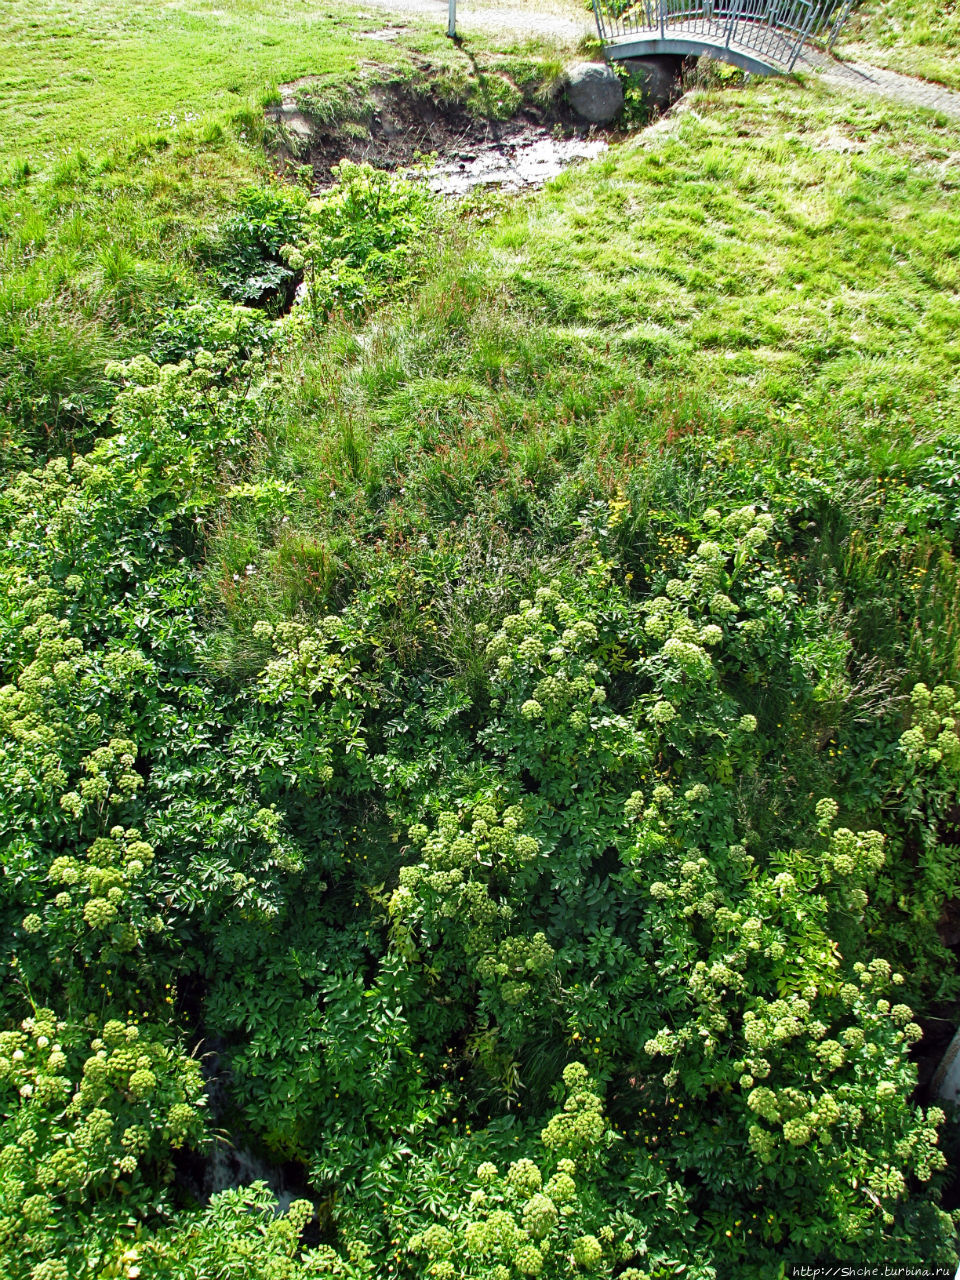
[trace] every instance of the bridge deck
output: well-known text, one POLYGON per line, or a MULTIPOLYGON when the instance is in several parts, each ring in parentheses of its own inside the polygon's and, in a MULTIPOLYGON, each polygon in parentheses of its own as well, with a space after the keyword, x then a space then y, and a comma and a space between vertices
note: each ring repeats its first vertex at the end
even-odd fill
POLYGON ((593 0, 598 29, 608 57, 615 60, 654 55, 709 55, 762 75, 792 72, 805 44, 820 35, 831 45, 849 12, 852 0, 657 0, 640 0, 624 5, 622 0, 593 0))
POLYGON ((793 44, 782 37, 768 42, 768 47, 761 51, 748 41, 739 39, 737 30, 728 30, 728 22, 707 23, 697 22, 669 26, 664 37, 659 30, 640 30, 604 40, 607 56, 614 60, 636 57, 663 55, 698 56, 706 55, 720 58, 753 73, 763 75, 787 73, 792 67, 793 44))

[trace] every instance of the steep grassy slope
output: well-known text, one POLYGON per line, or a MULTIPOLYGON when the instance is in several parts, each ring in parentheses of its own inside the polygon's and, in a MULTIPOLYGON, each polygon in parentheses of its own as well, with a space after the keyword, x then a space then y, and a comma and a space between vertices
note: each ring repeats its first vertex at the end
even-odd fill
POLYGON ((305 387, 290 398, 291 432, 275 465, 296 471, 306 509, 328 513, 332 528, 348 516, 378 524, 401 489, 406 513, 415 494, 439 503, 434 519, 462 518, 502 492, 504 518, 528 479, 533 483, 522 510, 549 518, 551 479, 567 484, 571 467, 597 468, 613 484, 617 457, 699 453, 698 438, 725 439, 724 450, 768 453, 775 442, 808 455, 850 448, 876 473, 910 462, 951 428, 960 398, 956 312, 958 285, 955 130, 885 105, 857 106, 822 91, 770 84, 693 97, 687 110, 611 152, 607 159, 565 175, 542 194, 509 204, 491 225, 453 231, 454 247, 430 265, 425 291, 356 338, 332 328, 299 358, 305 387), (341 436, 349 429, 353 461, 347 466, 341 436), (336 505, 325 500, 336 471, 336 505))
MULTIPOLYGON (((320 202, 268 180, 260 91, 319 60, 341 94, 357 45, 287 2, 270 20, 240 7, 117 9, 117 32, 94 10, 83 36, 64 7, 16 19, 37 55, 23 133, 34 149, 9 165, 0 199, 4 478, 0 514, 0 859, 0 1271, 16 1280, 522 1280, 768 1279, 807 1263, 955 1267, 959 1132, 926 1089, 959 1015, 957 801, 960 790, 960 338, 960 130, 928 114, 781 81, 698 90, 670 117, 540 191, 442 206, 415 186, 350 166, 320 202), (263 1159, 299 1200, 284 1214, 262 1186, 203 1200, 205 1159, 225 1134, 263 1159), (217 284, 303 271, 307 300, 280 322, 211 304, 217 284), (48 48, 71 58, 62 144, 42 94, 48 48), (124 139, 122 110, 90 113, 92 58, 144 132, 124 139), (176 122, 157 120, 165 75, 180 86, 176 122)), ((450 76, 480 82, 494 56, 448 50, 450 76)), ((527 51, 536 75, 548 76, 552 54, 527 51)), ((418 67, 402 41, 386 61, 418 67)))

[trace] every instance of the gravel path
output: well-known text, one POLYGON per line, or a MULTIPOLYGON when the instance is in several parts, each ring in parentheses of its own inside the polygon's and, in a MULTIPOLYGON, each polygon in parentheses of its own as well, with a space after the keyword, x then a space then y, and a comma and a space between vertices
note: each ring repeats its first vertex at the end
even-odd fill
MULTIPOLYGON (((839 61, 815 49, 809 49, 799 61, 798 70, 816 73, 832 87, 858 97, 874 97, 930 109, 952 120, 960 120, 960 93, 926 81, 859 63, 839 61)), ((458 5, 457 30, 516 35, 545 36, 574 46, 584 36, 596 35, 592 16, 575 3, 557 8, 554 3, 520 9, 489 2, 480 5, 474 1, 458 5)), ((433 17, 441 28, 446 26, 447 0, 365 0, 364 7, 371 15, 433 17)))
POLYGON ((860 63, 842 62, 811 48, 801 59, 798 69, 816 72, 828 84, 859 97, 877 97, 908 105, 931 109, 950 119, 960 120, 960 93, 930 82, 860 63))
MULTIPOLYGON (((479 5, 474 3, 457 4, 457 31, 481 31, 485 33, 508 33, 512 36, 546 36, 562 42, 576 44, 583 36, 596 35, 596 27, 591 15, 579 6, 547 7, 533 5, 522 9, 490 2, 479 5)), ((363 0, 363 10, 379 10, 382 14, 398 17, 404 15, 434 17, 439 28, 446 29, 448 6, 447 0, 363 0)))

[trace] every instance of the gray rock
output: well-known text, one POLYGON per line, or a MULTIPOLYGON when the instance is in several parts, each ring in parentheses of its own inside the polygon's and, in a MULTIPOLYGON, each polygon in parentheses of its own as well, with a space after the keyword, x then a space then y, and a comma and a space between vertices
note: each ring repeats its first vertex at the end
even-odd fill
POLYGON ((584 63, 576 64, 568 69, 566 80, 566 94, 571 107, 584 119, 593 124, 607 124, 613 121, 623 108, 623 93, 618 77, 612 68, 604 63, 584 63))
POLYGON ((681 94, 679 61, 673 58, 652 56, 648 58, 634 58, 624 59, 621 64, 629 74, 632 82, 638 86, 648 106, 659 111, 665 111, 681 94))
POLYGON ((314 128, 312 122, 300 109, 297 103, 294 90, 296 86, 283 86, 281 90, 281 104, 266 111, 266 116, 279 126, 280 131, 291 153, 296 157, 304 156, 314 139, 314 128))

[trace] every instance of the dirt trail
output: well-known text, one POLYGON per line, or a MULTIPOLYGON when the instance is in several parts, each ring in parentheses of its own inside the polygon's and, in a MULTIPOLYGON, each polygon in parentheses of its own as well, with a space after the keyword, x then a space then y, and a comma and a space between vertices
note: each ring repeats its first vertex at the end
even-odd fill
MULTIPOLYGON (((960 93, 916 78, 858 63, 845 63, 811 48, 800 60, 797 70, 817 74, 832 87, 860 98, 880 98, 908 105, 929 108, 951 119, 960 120, 960 93)), ((522 9, 497 4, 495 0, 458 2, 457 19, 458 31, 506 32, 513 36, 547 37, 574 47, 584 36, 595 35, 596 30, 590 14, 578 5, 555 0, 522 9)), ((378 15, 396 17, 403 15, 433 18, 441 28, 446 24, 447 0, 365 0, 364 9, 373 18, 378 15)))

